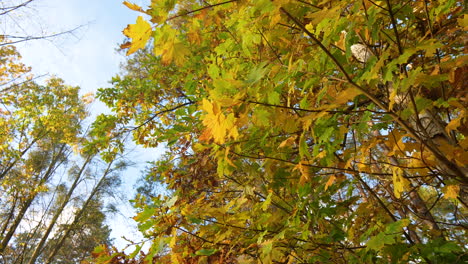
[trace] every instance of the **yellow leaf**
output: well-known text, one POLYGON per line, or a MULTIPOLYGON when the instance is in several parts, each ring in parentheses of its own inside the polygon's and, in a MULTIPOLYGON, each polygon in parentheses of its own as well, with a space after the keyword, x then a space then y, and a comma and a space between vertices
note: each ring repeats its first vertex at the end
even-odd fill
POLYGON ((237 167, 229 158, 228 155, 230 152, 230 146, 229 146, 226 148, 225 155, 224 157, 228 164, 234 167, 234 168, 238 168, 237 167))
POLYGON ((315 156, 314 158, 317 159, 321 159, 325 157, 326 157, 327 151, 325 150, 323 151, 322 151, 315 156))
POLYGON ((453 130, 456 130, 461 124, 462 117, 461 116, 459 117, 454 119, 450 121, 448 125, 447 125, 445 129, 447 133, 449 133, 453 130))
POLYGON ((361 172, 368 172, 369 170, 369 166, 364 163, 360 162, 358 163, 357 164, 358 170, 361 172))
POLYGON ((129 49, 127 52, 127 56, 135 52, 140 49, 145 47, 147 42, 151 36, 152 32, 151 25, 142 18, 140 15, 137 19, 136 24, 131 24, 126 27, 123 31, 123 34, 128 37, 132 39, 129 49))
POLYGON ((74 144, 73 144, 72 148, 74 153, 77 154, 81 153, 81 150, 78 145, 74 144))
POLYGON ((401 197, 401 193, 405 191, 408 187, 409 183, 403 176, 403 171, 401 168, 395 167, 393 169, 393 177, 394 193, 396 198, 400 198, 401 197))
POLYGON ((325 190, 327 190, 329 187, 330 186, 333 184, 336 178, 335 174, 334 176, 333 174, 328 180, 325 186, 325 190))
POLYGON ((468 30, 468 14, 464 14, 463 17, 457 19, 458 23, 463 29, 464 30, 468 30))
POLYGON ((170 248, 174 248, 176 244, 177 240, 177 230, 176 228, 172 228, 171 234, 172 236, 169 243, 170 248))
MULTIPOLYGON (((177 264, 180 263, 179 258, 179 254, 173 252, 172 251, 170 255, 171 257, 171 263, 177 264)), ((171 241, 172 243, 172 240, 171 241)))
POLYGON ((456 199, 459 193, 460 189, 461 188, 457 185, 449 185, 443 188, 444 195, 444 198, 449 199, 451 198, 456 199))
POLYGON ((346 34, 347 36, 346 32, 342 31, 340 35, 340 39, 335 44, 336 46, 343 50, 346 50, 345 44, 346 34))
POLYGON ((183 65, 185 61, 185 57, 189 54, 189 51, 187 47, 180 41, 176 39, 172 41, 167 41, 163 46, 162 50, 160 52, 162 56, 162 62, 165 64, 169 64, 172 62, 179 66, 183 65))
POLYGON ((131 3, 127 1, 124 1, 123 4, 129 8, 130 9, 131 9, 135 11, 144 12, 142 8, 139 6, 135 4, 131 3))
POLYGON ((339 95, 338 93, 336 100, 333 102, 336 104, 342 104, 347 102, 352 99, 353 99, 358 95, 362 94, 362 92, 357 89, 353 87, 352 87, 342 91, 339 95))
MULTIPOLYGON (((311 23, 307 24, 305 27, 309 32, 313 33, 315 32, 315 28, 313 24, 311 23)), ((307 37, 307 34, 304 33, 303 35, 306 37, 307 37)))
POLYGON ((239 136, 237 128, 235 124, 236 120, 235 116, 232 113, 226 116, 221 112, 219 106, 214 102, 212 103, 205 99, 203 99, 202 104, 202 109, 208 113, 204 116, 203 123, 206 127, 206 128, 202 135, 199 139, 204 140, 213 139, 216 143, 223 144, 227 136, 228 137, 235 139, 239 136))
POLYGON ((187 33, 187 37, 190 43, 193 44, 200 45, 202 41, 201 35, 200 35, 198 31, 194 30, 191 30, 191 31, 187 33))
POLYGON ((307 166, 303 166, 308 163, 306 162, 302 161, 298 163, 293 170, 299 170, 301 174, 301 176, 299 180, 299 185, 303 185, 305 183, 310 180, 309 170, 307 166))
POLYGON ((207 112, 207 113, 212 115, 215 114, 215 109, 212 103, 206 99, 204 97, 202 100, 202 109, 207 112))
POLYGON ((397 89, 391 89, 391 92, 389 96, 389 109, 392 110, 393 108, 394 103, 395 105, 395 100, 397 93, 397 89))
POLYGON ((295 136, 292 136, 280 143, 280 146, 279 144, 278 149, 288 146, 292 146, 295 142, 297 137, 297 135, 293 135, 295 136))

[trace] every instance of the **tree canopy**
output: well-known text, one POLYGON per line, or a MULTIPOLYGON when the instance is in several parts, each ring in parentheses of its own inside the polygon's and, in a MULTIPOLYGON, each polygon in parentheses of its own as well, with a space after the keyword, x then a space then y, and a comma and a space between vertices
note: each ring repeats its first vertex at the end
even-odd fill
POLYGON ((463 1, 386 1, 244 0, 214 1, 161 0, 144 7, 125 1, 125 5, 142 15, 122 31, 129 39, 122 46, 129 56, 122 74, 113 79, 111 88, 99 90, 98 97, 116 113, 102 118, 113 124, 106 127, 108 135, 131 131, 137 143, 147 147, 167 144, 167 153, 147 170, 145 181, 167 184, 169 195, 141 192, 133 201, 139 212, 135 217, 150 249, 142 252, 140 244, 130 256, 102 246, 94 252, 97 262, 134 263, 451 263, 467 261, 468 145, 466 110, 466 31, 468 26, 463 1))

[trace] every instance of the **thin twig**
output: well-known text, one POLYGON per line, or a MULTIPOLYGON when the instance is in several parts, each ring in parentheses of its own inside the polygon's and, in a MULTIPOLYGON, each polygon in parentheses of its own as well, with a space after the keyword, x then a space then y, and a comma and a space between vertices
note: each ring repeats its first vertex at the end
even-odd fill
POLYGON ((237 0, 231 0, 227 1, 219 3, 206 6, 193 10, 186 12, 185 13, 173 16, 166 19, 166 22, 172 20, 176 18, 181 17, 194 13, 207 9, 222 5, 227 4, 233 2, 237 2, 237 0))

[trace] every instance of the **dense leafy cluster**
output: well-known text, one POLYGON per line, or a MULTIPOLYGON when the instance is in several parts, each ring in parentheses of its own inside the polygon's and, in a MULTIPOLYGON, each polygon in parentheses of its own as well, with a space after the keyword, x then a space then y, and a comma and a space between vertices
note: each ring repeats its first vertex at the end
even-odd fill
POLYGON ((214 1, 154 0, 147 9, 125 2, 128 7, 149 17, 149 22, 142 17, 123 31, 130 40, 123 45, 131 55, 124 67, 125 73, 112 79, 113 88, 99 90, 99 98, 114 110, 116 114, 105 117, 109 136, 132 130, 135 142, 148 147, 166 143, 168 152, 148 170, 146 181, 166 184, 170 195, 158 195, 147 188, 135 198, 134 203, 139 212, 135 218, 149 245, 149 251, 140 253, 141 245, 129 256, 104 247, 95 252, 97 262, 134 263, 450 263, 466 261, 468 192, 466 96, 466 30, 468 26, 463 1, 384 1, 246 0, 214 1))

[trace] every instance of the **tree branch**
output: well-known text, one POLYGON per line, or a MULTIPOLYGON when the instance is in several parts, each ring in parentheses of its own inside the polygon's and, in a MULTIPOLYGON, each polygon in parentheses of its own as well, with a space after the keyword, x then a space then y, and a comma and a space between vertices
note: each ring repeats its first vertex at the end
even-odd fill
POLYGON ((176 18, 181 17, 194 13, 207 9, 222 5, 227 4, 233 2, 237 2, 237 0, 231 0, 227 1, 219 3, 206 6, 193 10, 186 12, 185 13, 173 16, 166 19, 166 22, 172 20, 176 18))
MULTIPOLYGON (((386 105, 368 91, 361 86, 354 82, 350 76, 346 71, 343 66, 319 40, 309 31, 305 27, 301 22, 282 7, 279 9, 289 18, 306 34, 314 41, 327 56, 331 59, 338 68, 340 72, 344 75, 349 84, 353 86, 361 92, 379 107, 387 112, 394 120, 398 124, 409 133, 412 137, 418 141, 423 145, 429 149, 439 161, 447 167, 451 169, 458 178, 463 182, 468 183, 468 176, 454 163, 450 161, 447 157, 442 154, 434 143, 430 141, 427 141, 417 134, 415 130, 406 123, 399 115, 392 111, 390 111, 386 105)), ((398 46, 401 48, 401 45, 398 46)))

